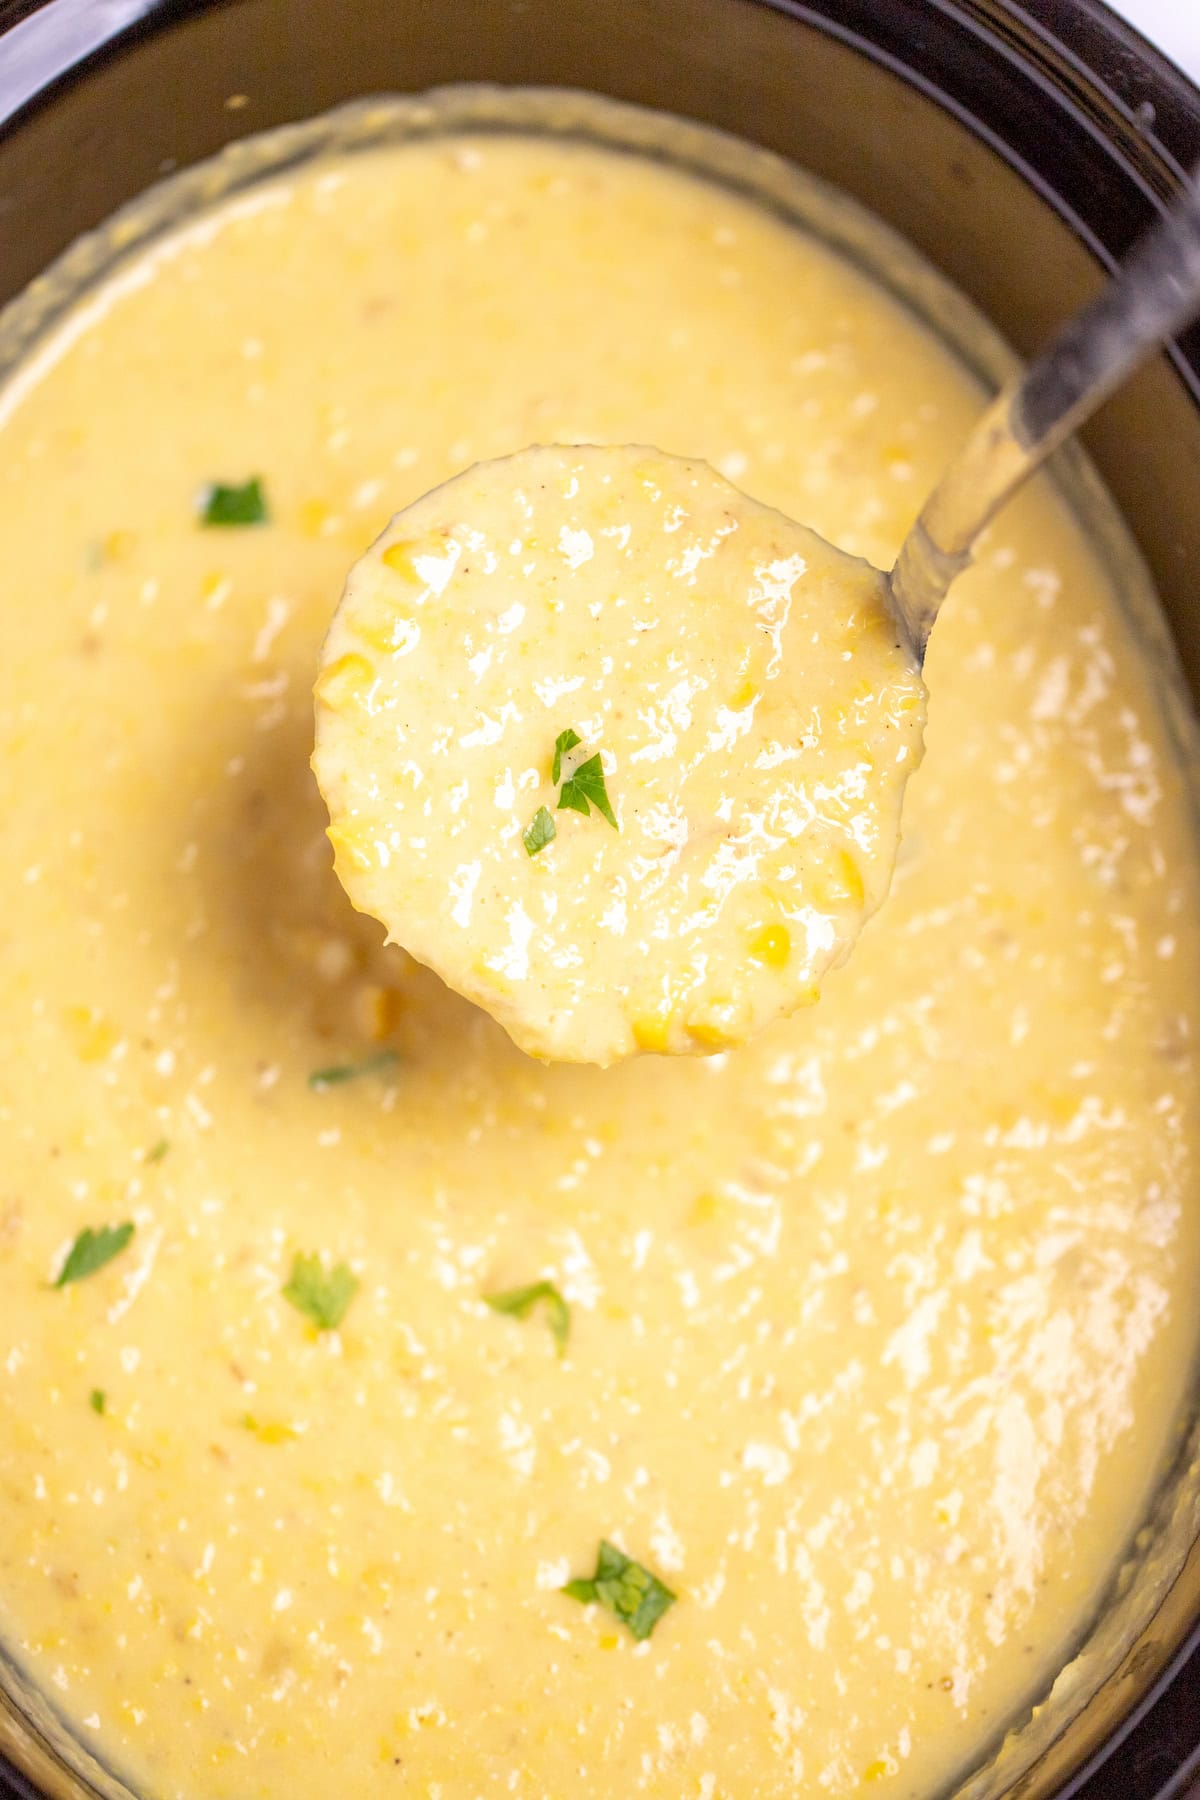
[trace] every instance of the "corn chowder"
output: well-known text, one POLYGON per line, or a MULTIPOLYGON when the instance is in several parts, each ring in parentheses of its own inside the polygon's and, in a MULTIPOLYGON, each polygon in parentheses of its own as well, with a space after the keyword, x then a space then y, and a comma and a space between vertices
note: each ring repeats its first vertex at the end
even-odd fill
MULTIPOLYGON (((456 136, 295 168, 142 251, 63 325, 0 398, 6 652, 0 670, 6 860, 0 938, 0 1638, 90 1749, 146 1794, 188 1800, 371 1796, 778 1800, 800 1794, 930 1796, 1047 1686, 1121 1555, 1169 1443, 1194 1341, 1198 879, 1188 800, 1151 689, 1085 532, 1044 482, 1005 513, 945 610, 926 667, 933 704, 891 893, 816 1003, 727 1054, 543 1067, 352 908, 335 875, 310 761, 318 652, 345 576, 396 510, 469 465, 537 443, 636 442, 709 463, 756 501, 807 521, 841 551, 884 566, 979 400, 959 366, 864 275, 748 200, 646 160, 544 138, 456 136)), ((611 826, 567 809, 546 858, 611 826)))

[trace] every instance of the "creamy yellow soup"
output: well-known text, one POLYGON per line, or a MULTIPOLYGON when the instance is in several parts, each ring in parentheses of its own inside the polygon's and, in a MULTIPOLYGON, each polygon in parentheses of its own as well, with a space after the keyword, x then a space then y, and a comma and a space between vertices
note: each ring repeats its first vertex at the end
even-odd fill
POLYGON ((932 639, 927 757, 911 784, 893 890, 817 1003, 730 1054, 545 1068, 353 911, 335 876, 309 760, 317 654, 347 570, 401 505, 469 464, 540 440, 648 443, 709 462, 751 495, 883 567, 980 399, 956 363, 862 274, 750 202, 653 163, 543 138, 421 140, 282 175, 139 255, 10 387, 0 410, 4 633, 0 711, 5 839, 0 984, 0 1634, 83 1742, 150 1795, 195 1800, 361 1795, 698 1800, 933 1794, 1047 1686, 1120 1557, 1165 1454, 1194 1344, 1199 879, 1185 786, 1108 582, 1083 530, 1044 482, 999 519, 932 639))
POLYGON ((689 1053, 729 1048, 816 997, 822 976, 843 959, 886 892, 896 854, 903 789, 921 754, 926 694, 880 572, 740 492, 708 466, 629 445, 533 448, 471 469, 404 510, 353 569, 327 640, 317 681, 315 772, 331 813, 336 872, 354 903, 381 920, 393 940, 502 1022, 522 1049, 549 1059, 607 1064, 638 1051, 689 1053))

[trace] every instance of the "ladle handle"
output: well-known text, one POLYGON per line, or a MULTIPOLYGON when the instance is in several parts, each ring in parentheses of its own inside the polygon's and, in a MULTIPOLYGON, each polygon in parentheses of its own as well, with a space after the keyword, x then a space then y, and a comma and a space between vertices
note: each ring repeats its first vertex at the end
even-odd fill
POLYGON ((1200 312, 1200 167, 1168 210, 1138 243, 1096 299, 1072 318, 1020 378, 1000 390, 935 488, 905 539, 890 578, 893 603, 922 662, 929 632, 951 582, 969 563, 974 542, 1004 502, 1058 445, 1086 419, 1147 356, 1200 312))

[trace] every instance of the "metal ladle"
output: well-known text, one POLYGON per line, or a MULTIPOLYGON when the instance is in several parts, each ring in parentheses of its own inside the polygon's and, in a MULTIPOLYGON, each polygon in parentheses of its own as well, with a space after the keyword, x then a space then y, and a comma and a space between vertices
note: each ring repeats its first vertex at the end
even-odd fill
POLYGON ((891 600, 920 664, 939 609, 953 580, 969 565, 975 543, 998 509, 1059 445, 1158 347, 1200 313, 1200 168, 1175 202, 1136 246, 1098 297, 1068 322, 1024 374, 1001 389, 935 487, 905 539, 889 578, 891 600))

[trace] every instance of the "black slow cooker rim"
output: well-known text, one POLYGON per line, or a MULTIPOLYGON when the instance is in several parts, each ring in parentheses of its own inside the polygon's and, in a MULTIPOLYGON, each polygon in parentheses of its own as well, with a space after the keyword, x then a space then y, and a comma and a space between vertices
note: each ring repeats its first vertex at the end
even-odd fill
MULTIPOLYGON (((834 37, 926 95, 985 142, 1068 225, 1102 265, 1111 267, 1200 157, 1200 89, 1101 0, 1038 0, 1035 8, 997 0, 888 0, 884 9, 874 0, 733 0, 734 4, 776 11, 834 37), (964 31, 990 50, 1006 77, 962 82, 963 65, 954 47, 964 31), (1046 126, 1059 113, 1088 148, 1063 155, 1064 138, 1046 126), (1095 153, 1112 168, 1112 181, 1095 180, 1095 153)), ((132 0, 98 20, 93 0, 0 0, 0 144, 76 84, 165 30, 203 13, 272 6, 276 0, 132 0), (5 63, 5 43, 21 52, 5 63)), ((1102 1747, 1057 1790, 1057 1800, 1162 1800, 1179 1795, 1200 1762, 1200 1625, 1198 1620, 1102 1747), (1170 1769, 1162 1767, 1163 1742, 1172 1745, 1170 1769), (1122 1769, 1113 1772, 1110 1760, 1123 1745, 1122 1769)), ((1200 332, 1197 328, 1171 350, 1171 361, 1193 400, 1200 406, 1200 332)), ((0 1760, 0 1800, 42 1800, 29 1778, 0 1760)), ((100 219, 73 222, 65 242, 100 219)), ((0 242, 3 236, 4 195, 0 195, 0 242)))
MULTIPOLYGON (((1037 11, 1005 0, 889 0, 883 18, 873 11, 872 0, 760 0, 839 39, 919 90, 986 142, 1066 222, 1105 268, 1112 270, 1177 187, 1200 162, 1200 88, 1103 0, 1041 0, 1037 11), (1097 187, 1079 156, 1061 159, 1062 139, 1046 136, 1044 112, 1030 103, 1036 96, 1062 113, 1134 188, 1136 199, 1116 185, 1097 187), (962 74, 950 34, 965 28, 1008 63, 1020 63, 1018 85, 1009 86, 991 79, 976 80, 967 91, 947 85, 946 69, 962 74)), ((1167 351, 1190 391, 1200 402, 1200 329, 1197 325, 1167 351)))
MULTIPOLYGON (((1200 166, 1200 88, 1103 0, 1037 0, 1034 8, 1008 0, 889 0, 881 13, 877 0, 735 0, 735 4, 769 8, 838 40, 918 90, 980 138, 1062 218, 1103 267, 1112 269, 1190 171, 1200 166), (956 36, 965 31, 1000 61, 1007 80, 975 79, 964 92, 956 36), (1046 125, 1058 113, 1112 165, 1112 180, 1098 185, 1081 152, 1064 157, 1065 139, 1046 125)), ((20 54, 0 61, 0 143, 72 86, 162 31, 202 13, 270 5, 272 0, 125 0, 116 13, 97 19, 94 0, 0 0, 0 37, 20 54)), ((1193 399, 1200 405, 1200 324, 1166 351, 1193 399)), ((101 220, 73 224, 68 240, 101 220)), ((4 199, 0 195, 0 246, 3 242, 4 199)))
MULTIPOLYGON (((1006 110, 1013 96, 994 81, 974 83, 967 96, 948 87, 944 71, 958 66, 949 34, 966 29, 1009 61, 1020 62, 1025 83, 1047 95, 1111 155, 1119 153, 1126 173, 1148 199, 1162 202, 1200 159, 1200 88, 1104 0, 1039 0, 1035 10, 1008 0, 890 0, 882 18, 875 0, 749 0, 810 24, 915 85, 988 142, 1080 235, 1101 261, 1111 266, 1146 220, 1096 203, 1105 198, 1086 182, 1072 181, 1065 193, 1058 167, 1052 182, 1046 170, 1048 145, 1033 112, 1006 110)), ((20 31, 20 67, 6 69, 0 59, 0 137, 21 127, 29 114, 53 102, 63 88, 161 30, 204 11, 231 10, 247 0, 132 0, 106 22, 95 17, 94 0, 0 0, 0 40, 20 31)))

